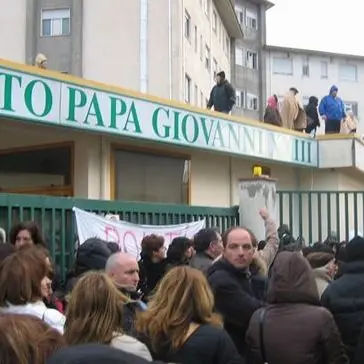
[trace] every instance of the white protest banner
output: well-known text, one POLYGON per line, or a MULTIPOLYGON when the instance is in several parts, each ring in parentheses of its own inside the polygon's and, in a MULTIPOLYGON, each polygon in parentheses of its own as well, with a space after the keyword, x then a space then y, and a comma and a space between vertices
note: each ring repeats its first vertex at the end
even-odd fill
POLYGON ((91 238, 98 238, 110 242, 114 242, 118 243, 122 251, 130 254, 134 256, 138 259, 141 251, 141 242, 144 237, 151 234, 159 235, 165 237, 165 246, 168 247, 171 242, 175 237, 184 236, 191 239, 199 230, 205 227, 205 219, 194 222, 176 225, 140 225, 118 220, 105 218, 75 207, 73 209, 76 219, 78 236, 80 244, 91 238))

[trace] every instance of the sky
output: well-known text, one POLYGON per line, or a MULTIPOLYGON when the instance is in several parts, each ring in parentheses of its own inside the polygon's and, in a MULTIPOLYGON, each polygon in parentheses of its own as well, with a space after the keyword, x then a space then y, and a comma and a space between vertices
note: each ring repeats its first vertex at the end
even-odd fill
POLYGON ((286 47, 318 50, 330 52, 358 55, 364 55, 364 43, 359 35, 362 31, 364 20, 363 16, 364 10, 364 0, 271 0, 276 5, 267 12, 267 44, 286 47))

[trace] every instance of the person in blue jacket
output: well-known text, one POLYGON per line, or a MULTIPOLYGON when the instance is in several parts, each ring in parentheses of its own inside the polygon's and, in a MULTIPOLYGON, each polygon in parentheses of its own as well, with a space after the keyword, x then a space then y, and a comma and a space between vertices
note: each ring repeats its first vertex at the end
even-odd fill
POLYGON ((340 133, 340 129, 342 120, 346 118, 345 106, 342 100, 337 96, 338 90, 338 86, 332 86, 329 95, 323 97, 320 103, 319 108, 319 112, 321 116, 325 121, 325 134, 340 133))

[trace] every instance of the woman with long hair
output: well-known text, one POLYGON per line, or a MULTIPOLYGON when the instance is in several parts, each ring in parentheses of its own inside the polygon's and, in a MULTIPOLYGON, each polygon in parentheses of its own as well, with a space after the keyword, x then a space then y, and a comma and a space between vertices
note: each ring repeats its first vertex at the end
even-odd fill
POLYGON ((45 364, 50 356, 59 349, 65 346, 64 339, 60 333, 49 326, 41 320, 33 316, 25 315, 9 315, 0 315, 0 340, 1 344, 0 357, 0 364, 45 364))
POLYGON ((10 255, 0 264, 0 313, 5 314, 26 314, 38 317, 55 329, 62 333, 64 328, 65 317, 55 309, 47 307, 43 300, 51 295, 50 265, 47 261, 47 257, 44 251, 35 246, 31 247, 25 247, 10 255))
POLYGON ((68 345, 73 345, 93 343, 105 344, 110 346, 133 354, 151 361, 151 356, 146 346, 134 338, 123 333, 122 325, 123 313, 123 299, 122 295, 115 286, 112 280, 105 273, 99 272, 88 272, 82 277, 78 281, 72 291, 66 312, 65 337, 68 345))
POLYGON ((204 274, 198 270, 187 266, 180 266, 172 269, 165 275, 159 284, 155 294, 151 299, 148 310, 139 314, 136 321, 135 328, 141 338, 147 345, 152 353, 153 359, 158 360, 183 364, 193 364, 197 363, 212 364, 237 364, 243 362, 228 334, 224 331, 221 318, 213 312, 214 302, 213 295, 204 274))

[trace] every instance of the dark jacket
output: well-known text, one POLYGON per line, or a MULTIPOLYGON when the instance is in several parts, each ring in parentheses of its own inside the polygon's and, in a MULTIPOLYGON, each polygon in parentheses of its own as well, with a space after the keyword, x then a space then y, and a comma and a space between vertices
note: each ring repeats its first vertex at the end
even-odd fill
POLYGON ((221 84, 217 84, 213 87, 211 91, 210 96, 207 107, 211 109, 214 105, 214 110, 220 112, 226 112, 226 113, 230 112, 235 102, 236 97, 234 89, 229 82, 225 80, 221 84))
POLYGON ((363 325, 359 338, 357 348, 355 354, 354 361, 353 359, 352 364, 363 364, 364 362, 364 327, 363 325))
POLYGON ((158 263, 152 262, 148 255, 141 255, 141 259, 138 263, 139 267, 139 273, 140 279, 138 289, 142 291, 143 297, 143 301, 146 302, 158 283, 164 275, 166 271, 166 269, 168 262, 166 259, 158 263))
POLYGON ((316 128, 320 126, 320 121, 318 113, 318 105, 319 101, 317 97, 312 96, 309 98, 309 102, 308 104, 305 108, 305 110, 307 118, 307 122, 306 133, 311 133, 312 131, 318 129, 316 128))
POLYGON ((282 123, 280 114, 278 109, 267 106, 265 110, 264 117, 264 123, 265 123, 277 126, 282 126, 282 123))
POLYGON ((66 294, 70 293, 73 288, 81 276, 85 273, 92 270, 105 270, 106 263, 111 254, 115 253, 115 243, 108 243, 102 240, 95 238, 86 240, 78 249, 75 262, 74 267, 71 272, 67 275, 65 288, 66 294))
POLYGON ((118 349, 112 348, 109 346, 97 344, 82 344, 79 345, 62 348, 57 351, 47 359, 46 364, 101 364, 145 364, 149 363, 152 364, 163 363, 154 361, 150 362, 144 359, 118 349))
POLYGON ((333 318, 329 311, 320 306, 318 293, 313 274, 309 264, 299 252, 281 252, 277 257, 272 268, 272 275, 269 285, 267 297, 269 304, 266 308, 256 311, 252 318, 247 332, 248 358, 249 364, 263 364, 262 351, 260 341, 260 319, 263 309, 267 314, 263 322, 264 344, 266 355, 266 361, 270 364, 342 364, 348 363, 343 344, 333 318))
POLYGON ((144 341, 152 355, 153 359, 160 360, 170 363, 189 364, 242 364, 243 362, 241 357, 238 353, 231 339, 225 330, 208 325, 201 325, 185 342, 181 348, 177 351, 173 352, 167 347, 158 351, 159 353, 154 352, 149 343, 145 339, 144 341))
POLYGON ((137 293, 132 293, 128 292, 124 289, 119 289, 122 294, 127 298, 127 301, 122 303, 123 305, 123 319, 122 326, 125 333, 131 336, 135 336, 134 325, 135 320, 138 312, 143 311, 147 308, 144 302, 140 301, 140 295, 137 293))
POLYGON ((330 284, 322 295, 321 300, 323 306, 330 310, 333 315, 341 334, 349 356, 352 361, 357 347, 361 330, 364 324, 364 261, 355 261, 344 264, 341 268, 341 272, 342 276, 330 284))
POLYGON ((256 310, 263 306, 263 301, 265 294, 266 283, 265 279, 257 276, 252 276, 250 272, 246 270, 239 270, 225 260, 221 259, 212 265, 208 270, 207 277, 213 291, 215 299, 215 305, 218 312, 223 316, 225 329, 232 339, 241 356, 245 356, 245 336, 251 317, 256 310))

